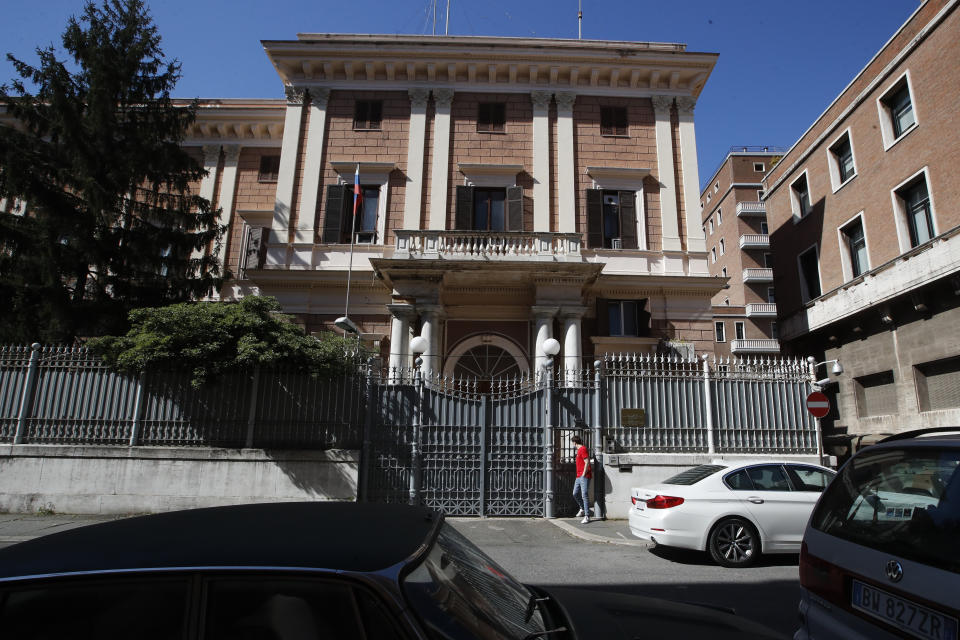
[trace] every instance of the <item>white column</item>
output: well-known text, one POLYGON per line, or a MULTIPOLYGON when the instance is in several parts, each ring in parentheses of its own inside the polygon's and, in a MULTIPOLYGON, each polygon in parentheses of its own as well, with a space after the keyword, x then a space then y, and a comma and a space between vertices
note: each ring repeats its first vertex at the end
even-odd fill
POLYGON ((699 199, 699 181, 695 130, 693 113, 696 101, 693 97, 681 97, 676 99, 678 109, 680 150, 683 181, 686 228, 687 251, 706 252, 706 245, 700 216, 699 199))
POLYGON ((221 189, 218 206, 222 211, 221 223, 226 227, 226 237, 222 238, 219 247, 217 258, 222 272, 226 270, 226 266, 228 243, 230 237, 234 205, 234 197, 236 188, 238 161, 241 149, 239 145, 224 146, 225 159, 221 189))
MULTIPOLYGON (((324 88, 316 89, 312 88, 309 93, 310 103, 310 115, 308 132, 305 146, 304 171, 298 213, 298 219, 294 235, 294 243, 314 245, 316 238, 316 217, 319 198, 325 135, 325 124, 330 90, 324 88)), ((281 173, 283 160, 281 156, 281 173)))
POLYGON ((297 87, 286 87, 287 104, 282 142, 281 156, 272 223, 266 259, 266 267, 287 265, 287 246, 289 242, 289 229, 291 214, 291 206, 294 196, 296 166, 299 153, 299 144, 305 94, 305 90, 297 87))
MULTIPOLYGON (((219 161, 221 146, 217 144, 215 145, 203 145, 203 166, 206 173, 201 181, 198 195, 208 201, 211 207, 215 206, 213 199, 217 180, 219 161)), ((205 253, 205 249, 194 249, 191 253, 191 260, 197 260, 202 259, 205 253)))
POLYGON ((432 230, 444 230, 446 226, 449 165, 450 132, 451 124, 451 106, 454 93, 454 89, 434 89, 433 93, 435 105, 431 184, 431 192, 428 228, 432 230))
POLYGON ((585 310, 581 307, 561 309, 561 315, 563 322, 563 332, 564 338, 563 355, 565 379, 569 384, 577 381, 577 373, 581 368, 581 319, 585 310))
POLYGON ((409 344, 410 340, 410 321, 414 314, 414 307, 409 304, 391 304, 386 305, 392 316, 390 353, 389 364, 391 378, 397 369, 408 368, 410 364, 409 344))
POLYGON ((5 197, 1 198, 0 199, 0 213, 5 213, 6 211, 8 199, 5 197))
POLYGON ((420 334, 428 343, 428 349, 422 354, 423 360, 422 371, 425 377, 439 371, 441 350, 440 345, 440 324, 442 317, 442 308, 437 305, 419 305, 421 323, 420 334))
POLYGON ((563 233, 574 233, 576 229, 576 200, 577 186, 575 176, 575 161, 573 111, 576 94, 572 93, 556 93, 558 119, 557 130, 557 156, 558 190, 557 196, 558 208, 558 226, 557 231, 563 233))
POLYGON ((553 95, 546 91, 533 91, 531 95, 533 106, 533 174, 534 232, 550 232, 550 161, 549 106, 553 95))
POLYGON ((421 220, 426 127, 426 115, 429 90, 422 88, 409 89, 409 94, 411 102, 411 112, 408 131, 407 180, 404 198, 403 230, 419 230, 421 225, 421 220))
POLYGON ((538 378, 541 372, 547 367, 548 359, 543 347, 545 341, 553 337, 553 324, 554 318, 559 310, 559 307, 543 306, 534 306, 531 310, 535 320, 536 334, 534 366, 535 376, 538 378))
POLYGON ((679 235, 678 212, 670 113, 673 98, 666 96, 652 96, 655 115, 655 128, 657 151, 657 174, 660 184, 660 202, 663 251, 681 251, 681 243, 679 235))

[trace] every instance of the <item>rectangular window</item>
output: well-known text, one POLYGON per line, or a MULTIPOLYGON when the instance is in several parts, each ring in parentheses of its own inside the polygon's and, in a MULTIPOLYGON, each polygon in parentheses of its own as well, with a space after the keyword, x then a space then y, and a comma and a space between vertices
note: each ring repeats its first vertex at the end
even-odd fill
POLYGON ((776 300, 775 293, 775 287, 767 287, 767 303, 775 304, 776 300))
POLYGON ((711 257, 712 263, 716 263, 717 259, 717 252, 715 247, 711 248, 711 257))
POLYGON ((357 205, 357 214, 354 220, 355 193, 353 184, 328 185, 322 237, 322 242, 329 243, 350 244, 352 231, 354 235, 354 242, 372 244, 378 242, 377 234, 380 199, 380 185, 361 185, 360 199, 357 205))
POLYGON ((477 132, 504 132, 506 119, 506 107, 505 103, 500 102, 496 103, 478 103, 477 132))
POLYGON ((624 136, 628 135, 627 109, 623 107, 606 106, 601 108, 601 135, 613 135, 624 136))
POLYGON ((719 256, 723 256, 725 252, 725 243, 724 239, 720 239, 719 244, 719 256))
POLYGON ((714 222, 712 218, 709 221, 709 231, 710 235, 712 235, 714 231, 714 222))
POLYGON ((374 101, 358 100, 355 104, 355 110, 353 128, 357 130, 381 130, 382 108, 382 101, 374 101))
POLYGON ((715 338, 716 342, 720 343, 725 342, 725 327, 724 322, 715 322, 715 338))
POLYGON ((258 182, 277 182, 279 175, 280 159, 280 155, 262 155, 260 159, 258 174, 258 182))
POLYGON ((474 208, 473 229, 484 231, 504 231, 506 221, 505 210, 506 188, 475 188, 474 193, 474 208))
POLYGON ((904 80, 901 85, 883 99, 883 101, 890 113, 892 123, 894 138, 898 138, 914 125, 915 121, 913 107, 908 85, 904 80))
POLYGON ((737 321, 735 324, 735 334, 737 340, 745 340, 745 323, 741 321, 737 321))
POLYGON ((778 326, 777 322, 771 320, 770 327, 770 337, 773 339, 779 339, 779 335, 778 326))
POLYGON ((719 182, 716 182, 714 186, 714 193, 717 193, 719 190, 719 182))
POLYGON ((801 289, 802 297, 804 302, 814 299, 821 295, 818 256, 817 249, 815 245, 798 256, 798 264, 801 283, 801 289))
POLYGON ((915 376, 917 388, 917 395, 921 411, 933 411, 960 407, 960 356, 922 364, 915 366, 915 376))
POLYGON ((758 189, 757 194, 758 201, 762 201, 764 199, 765 195, 765 191, 763 190, 759 190, 758 189))
POLYGON ((760 221, 760 233, 763 235, 768 235, 769 233, 769 229, 768 224, 766 221, 762 221, 761 223, 760 221))
POLYGON ((772 253, 764 253, 764 268, 773 268, 773 257, 772 253))
POLYGON ((807 216, 811 210, 811 203, 806 173, 792 183, 791 187, 791 191, 794 215, 801 218, 807 216))
POLYGON ((854 379, 854 384, 858 415, 860 417, 887 415, 897 414, 897 402, 895 382, 892 370, 860 377, 854 379))
POLYGON ((722 210, 718 208, 716 214, 716 220, 718 228, 722 223, 722 210))
POLYGON ((639 249, 639 244, 636 193, 632 191, 622 191, 595 189, 586 189, 587 215, 587 244, 592 248, 623 249, 639 249))
POLYGON ((373 186, 365 185, 361 187, 362 200, 356 221, 355 236, 357 243, 367 243, 372 244, 376 243, 377 224, 380 190, 379 186, 373 186))
POLYGON ((862 221, 862 218, 858 218, 846 226, 841 230, 846 244, 850 263, 851 277, 856 278, 869 268, 865 237, 862 221))
POLYGON ((918 178, 895 192, 902 205, 906 219, 911 248, 929 241, 935 234, 930 200, 925 177, 922 173, 918 178))
POLYGON ((725 267, 723 267, 721 271, 722 278, 723 277, 727 277, 727 268, 725 267))
POLYGON ((757 162, 753 163, 753 167, 755 172, 763 172, 765 171, 765 167, 764 163, 755 163, 757 162))
POLYGON ((609 333, 610 336, 638 336, 637 313, 637 301, 609 301, 608 307, 609 333))
POLYGON ((855 169, 852 146, 850 140, 849 133, 846 133, 835 143, 829 148, 830 158, 829 156, 831 175, 834 189, 836 189, 853 177, 855 173, 855 169))

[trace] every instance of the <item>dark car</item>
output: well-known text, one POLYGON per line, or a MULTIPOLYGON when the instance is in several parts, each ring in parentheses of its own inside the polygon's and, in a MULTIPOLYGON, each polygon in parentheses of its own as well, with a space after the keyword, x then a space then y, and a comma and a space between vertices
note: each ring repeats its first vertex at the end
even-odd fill
POLYGON ((101 639, 105 638, 235 640, 311 640, 317 638, 534 638, 709 637, 714 638, 777 637, 764 627, 712 608, 640 597, 565 588, 547 591, 521 584, 430 509, 403 506, 341 503, 278 503, 207 508, 124 519, 62 532, 0 549, 0 634, 20 640, 47 638, 101 639))

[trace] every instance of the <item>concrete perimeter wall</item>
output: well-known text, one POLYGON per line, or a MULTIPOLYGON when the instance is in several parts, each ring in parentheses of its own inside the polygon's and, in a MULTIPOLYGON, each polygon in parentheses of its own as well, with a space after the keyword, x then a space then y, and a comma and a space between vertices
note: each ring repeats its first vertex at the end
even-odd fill
POLYGON ((355 450, 303 451, 278 451, 254 449, 38 445, 0 445, 0 511, 26 513, 44 510, 78 514, 117 514, 146 513, 241 503, 280 501, 356 501, 360 452, 355 450))
MULTIPOLYGON (((636 487, 649 487, 660 483, 674 474, 698 465, 718 463, 732 466, 744 461, 763 460, 791 461, 821 465, 819 457, 815 455, 772 455, 768 454, 744 455, 714 454, 604 454, 603 462, 607 517, 614 519, 627 519, 631 505, 631 488, 636 487)), ((591 485, 591 492, 596 488, 591 485)))

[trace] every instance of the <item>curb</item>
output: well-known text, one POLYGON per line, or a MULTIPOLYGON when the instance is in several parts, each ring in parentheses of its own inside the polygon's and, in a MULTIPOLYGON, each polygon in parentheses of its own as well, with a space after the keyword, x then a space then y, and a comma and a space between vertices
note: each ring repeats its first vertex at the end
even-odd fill
POLYGON ((573 536, 587 541, 601 543, 629 546, 650 547, 649 543, 642 540, 631 540, 627 538, 620 539, 591 533, 587 532, 568 521, 560 519, 548 519, 549 522, 573 536))
POLYGON ((0 536, 0 544, 14 544, 31 540, 40 536, 0 536))

